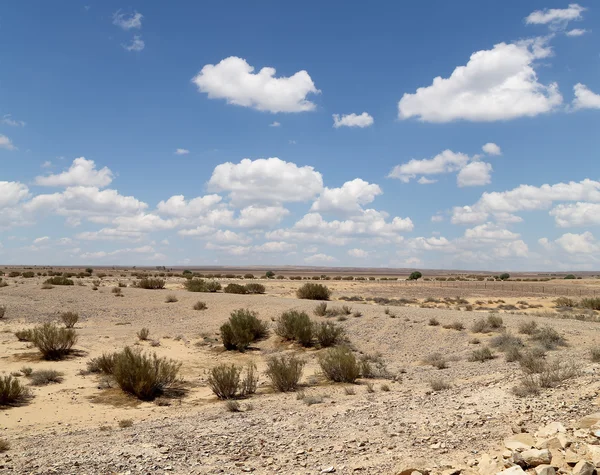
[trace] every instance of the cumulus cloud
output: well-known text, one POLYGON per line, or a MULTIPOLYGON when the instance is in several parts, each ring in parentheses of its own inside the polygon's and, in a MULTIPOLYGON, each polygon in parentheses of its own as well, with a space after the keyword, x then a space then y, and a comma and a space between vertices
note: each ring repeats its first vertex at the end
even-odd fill
POLYGON ((469 225, 479 223, 484 221, 488 218, 488 213, 484 211, 480 211, 469 206, 464 206, 462 207, 454 207, 453 210, 451 220, 452 224, 469 225))
POLYGON ((489 222, 470 229, 467 229, 464 234, 465 238, 470 239, 486 241, 492 241, 515 240, 519 238, 519 234, 510 231, 494 223, 489 222))
POLYGON ((357 177, 356 179, 346 182, 339 188, 325 188, 321 193, 319 197, 312 205, 311 211, 328 212, 335 213, 350 214, 362 212, 362 206, 372 202, 377 196, 383 193, 380 187, 376 184, 371 184, 357 177))
POLYGON ((348 250, 347 254, 352 257, 361 258, 365 258, 369 256, 369 252, 362 249, 356 248, 348 250))
POLYGON ((414 94, 405 93, 398 104, 399 118, 404 119, 415 117, 424 122, 448 122, 457 120, 480 121, 484 122, 513 119, 521 117, 531 117, 552 111, 563 102, 556 83, 545 85, 539 82, 534 66, 534 61, 548 57, 551 53, 551 49, 545 45, 545 39, 537 38, 510 44, 500 42, 490 50, 482 50, 472 54, 468 63, 464 66, 457 67, 448 78, 436 77, 430 86, 418 88, 414 94))
POLYGON ((420 177, 417 181, 419 184, 424 185, 432 184, 437 183, 438 180, 434 179, 430 179, 425 177, 420 177))
POLYGON ((30 196, 29 190, 27 186, 19 182, 0 181, 0 208, 11 207, 30 196))
POLYGON ((573 110, 588 109, 600 109, 600 95, 593 92, 586 86, 580 83, 579 83, 574 86, 574 91, 575 97, 572 103, 573 110))
POLYGON ((477 161, 475 161, 468 164, 463 168, 460 171, 457 176, 457 183, 459 187, 480 186, 486 185, 491 183, 491 179, 492 165, 488 163, 477 161))
POLYGON ((254 73, 254 68, 241 58, 232 56, 224 59, 216 65, 210 64, 205 65, 199 73, 192 80, 200 92, 207 93, 210 99, 225 99, 230 104, 276 113, 283 112, 301 112, 314 110, 317 106, 307 99, 307 95, 320 93, 309 74, 304 70, 297 72, 289 77, 275 77, 276 71, 273 67, 264 67, 258 73, 254 73))
POLYGON ((325 263, 329 263, 337 261, 337 259, 332 256, 325 254, 320 253, 322 254, 317 254, 310 256, 304 258, 304 261, 311 264, 325 263))
POLYGON ((176 195, 171 197, 165 201, 160 201, 157 206, 157 210, 160 214, 178 217, 185 217, 190 218, 204 216, 208 211, 212 209, 222 201, 222 197, 216 194, 201 196, 187 201, 183 195, 176 195))
POLYGON ((549 214, 554 217, 558 227, 576 227, 583 226, 600 225, 600 203, 578 202, 573 204, 561 204, 552 209, 549 214))
POLYGON ((17 149, 12 142, 11 139, 6 136, 2 134, 0 134, 0 149, 12 150, 10 151, 17 150, 17 149))
POLYGON ((235 225, 248 228, 259 228, 270 227, 279 224, 283 218, 289 214, 289 210, 280 206, 256 206, 252 205, 241 209, 235 225))
POLYGON ((275 121, 268 125, 271 127, 279 127, 281 126, 280 122, 275 121))
POLYGON ((130 51, 137 52, 142 51, 145 47, 145 42, 142 40, 140 35, 134 35, 133 39, 132 39, 131 43, 127 44, 123 44, 122 46, 126 51, 130 51))
POLYGON ((490 142, 483 145, 482 148, 483 152, 489 155, 495 155, 493 156, 501 155, 501 149, 497 144, 493 143, 490 142))
POLYGON ((569 4, 568 8, 562 9, 551 9, 537 10, 528 15, 525 19, 526 24, 537 24, 548 25, 554 29, 563 29, 571 21, 582 19, 582 13, 587 9, 575 3, 573 4, 569 4))
POLYGON ((578 37, 583 35, 589 32, 588 30, 584 29, 574 29, 567 31, 565 34, 570 37, 578 37))
POLYGON ((214 170, 208 184, 210 190, 217 192, 228 192, 233 204, 268 202, 275 203, 308 201, 323 190, 323 180, 321 174, 308 165, 300 167, 293 163, 284 161, 275 157, 273 158, 252 160, 244 159, 238 164, 229 162, 218 165, 214 170))
POLYGON ((119 10, 113 14, 113 24, 125 30, 136 29, 140 29, 142 26, 142 20, 143 16, 141 13, 135 12, 133 14, 129 14, 123 13, 119 10))
POLYGON ((99 187, 102 188, 107 186, 113 181, 113 172, 107 167, 97 170, 94 160, 86 160, 84 156, 75 159, 69 169, 62 173, 36 177, 35 184, 41 186, 58 187, 81 186, 99 187))
POLYGON ((177 148, 175 152, 176 155, 186 155, 190 153, 190 151, 186 149, 181 148, 177 148))
POLYGON ((402 182, 407 183, 418 175, 433 175, 454 172, 459 170, 467 164, 471 158, 467 155, 463 153, 456 153, 450 150, 445 150, 431 159, 412 159, 407 163, 395 166, 387 177, 400 179, 402 182))
POLYGON ((361 113, 363 114, 358 115, 353 113, 346 115, 333 114, 334 128, 347 127, 356 127, 363 128, 371 126, 374 122, 373 117, 366 112, 361 113))
POLYGON ((42 236, 44 237, 41 237, 34 239, 33 244, 41 244, 45 242, 47 242, 51 239, 47 236, 42 236))
POLYGON ((570 254, 588 254, 600 252, 600 246, 591 232, 588 231, 581 234, 568 233, 564 234, 555 241, 563 250, 570 254))
POLYGON ((284 242, 280 241, 269 241, 271 242, 266 242, 261 245, 252 247, 255 252, 271 253, 275 253, 290 252, 296 249, 296 245, 294 244, 284 242))
POLYGON ((126 231, 114 228, 103 228, 97 231, 87 231, 76 234, 77 239, 89 241, 117 241, 121 240, 132 241, 138 241, 142 238, 142 233, 133 231, 126 231))

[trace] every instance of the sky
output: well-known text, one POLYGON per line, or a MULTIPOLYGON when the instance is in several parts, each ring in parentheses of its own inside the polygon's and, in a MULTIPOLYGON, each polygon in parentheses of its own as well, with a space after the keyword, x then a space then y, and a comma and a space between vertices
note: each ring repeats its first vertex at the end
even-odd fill
POLYGON ((36 265, 136 265, 140 266, 293 265, 520 271, 600 270, 600 133, 600 8, 594 2, 574 3, 546 0, 497 2, 425 0, 417 2, 242 2, 77 1, 5 2, 0 8, 0 263, 36 265))

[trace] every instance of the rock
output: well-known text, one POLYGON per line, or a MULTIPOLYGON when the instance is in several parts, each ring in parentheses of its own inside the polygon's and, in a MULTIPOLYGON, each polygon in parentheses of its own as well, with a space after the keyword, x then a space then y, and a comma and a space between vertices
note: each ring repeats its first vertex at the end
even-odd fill
POLYGON ((499 463, 491 458, 488 454, 483 454, 479 462, 478 467, 478 471, 480 475, 494 475, 500 471, 504 470, 504 465, 499 463))
POLYGON ((575 466, 573 469, 572 474, 575 475, 593 475, 595 471, 595 466, 591 463, 587 461, 583 460, 580 460, 575 466))
POLYGON ((334 473, 336 471, 335 467, 332 466, 322 469, 320 473, 334 473))
POLYGON ((531 449, 535 444, 535 439, 530 434, 524 433, 516 434, 512 436, 505 439, 504 444, 507 449, 513 450, 524 450, 531 449))
POLYGON ((535 467, 535 471, 536 475, 555 475, 556 473, 555 468, 550 465, 546 464, 542 464, 535 467))
POLYGON ((550 464, 552 456, 549 450, 545 449, 540 450, 538 449, 529 449, 521 453, 523 460, 528 467, 535 467, 539 465, 546 464, 550 464))
POLYGON ((565 462, 570 465, 575 465, 581 458, 579 455, 574 452, 570 450, 566 450, 564 457, 565 462))
POLYGON ((416 474, 421 475, 421 471, 420 473, 417 469, 412 468, 408 468, 403 470, 397 475, 411 475, 416 474))
POLYGON ((588 429, 592 427, 594 425, 600 422, 600 413, 594 413, 584 417, 578 422, 577 427, 581 429, 588 429))
POLYGON ((587 454, 586 458, 591 459, 591 461, 596 467, 600 467, 600 446, 592 445, 587 445, 586 456, 587 454))
POLYGON ((514 466, 499 472, 498 471, 496 475, 524 475, 527 473, 519 466, 514 466))
POLYGON ((536 444, 536 448, 541 449, 559 449, 564 448, 561 443, 558 437, 551 437, 553 438, 545 439, 540 441, 536 444))
POLYGON ((566 429, 561 423, 557 422, 553 422, 541 428, 535 433, 535 437, 546 439, 551 437, 559 433, 566 433, 566 429))

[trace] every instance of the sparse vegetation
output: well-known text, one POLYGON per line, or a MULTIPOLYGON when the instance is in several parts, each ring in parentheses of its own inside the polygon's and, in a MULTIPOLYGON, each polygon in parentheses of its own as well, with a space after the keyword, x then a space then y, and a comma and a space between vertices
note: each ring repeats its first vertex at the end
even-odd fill
POLYGON ((538 327, 537 323, 535 321, 531 320, 531 321, 521 323, 518 328, 519 333, 527 335, 532 335, 537 331, 538 327))
POLYGON ((61 383, 63 380, 63 373, 59 372, 55 370, 39 370, 33 372, 30 374, 31 384, 34 386, 44 386, 53 383, 61 383))
POLYGON ((354 383, 360 375, 360 367, 354 355, 350 349, 346 347, 341 346, 339 347, 330 348, 320 355, 318 359, 320 367, 327 379, 335 382, 354 383))
POLYGON ((465 327, 463 323, 459 321, 455 321, 449 324, 443 325, 443 328, 448 329, 456 330, 457 331, 461 331, 465 329, 465 327))
POLYGON ((314 328, 313 331, 318 344, 322 348, 329 347, 341 344, 345 339, 345 332, 344 328, 332 322, 321 322, 314 324, 314 328))
POLYGON ((56 360, 64 358, 71 352, 73 347, 77 341, 77 335, 74 329, 68 328, 60 328, 51 323, 47 323, 34 328, 31 335, 31 343, 41 352, 44 359, 51 360, 56 360))
POLYGON ((309 317, 305 312, 301 312, 294 310, 290 310, 283 313, 279 318, 276 325, 275 332, 276 334, 286 340, 296 341, 303 346, 307 347, 312 345, 313 331, 313 325, 309 317))
POLYGON ((590 350, 590 354, 591 360, 592 362, 596 363, 600 362, 600 347, 595 347, 590 350))
POLYGON ((600 298, 596 297, 594 298, 585 298, 580 301, 579 306, 582 308, 586 308, 600 311, 600 298))
POLYGON ((264 338, 268 333, 268 329, 267 324, 258 319, 258 313, 245 309, 240 309, 232 312, 229 321, 221 326, 220 330, 223 343, 227 350, 236 350, 243 351, 248 348, 249 344, 254 341, 264 338))
POLYGON ((327 316, 327 306, 328 306, 326 302, 322 302, 322 303, 317 304, 314 310, 314 315, 323 317, 327 316))
POLYGON ((256 392, 258 381, 258 377, 256 374, 256 367, 253 363, 249 363, 246 367, 245 374, 242 367, 232 364, 221 364, 211 369, 208 379, 208 385, 216 396, 220 399, 230 399, 238 397, 244 397, 256 392))
POLYGON ((168 294, 165 299, 165 303, 173 303, 178 302, 178 300, 177 296, 173 294, 168 294))
POLYGON ((499 330, 503 328, 503 319, 499 316, 494 314, 490 314, 486 319, 481 318, 474 322, 470 330, 475 333, 491 333, 492 331, 499 330))
POLYGON ((248 294, 264 294, 266 290, 265 286, 259 283, 250 283, 245 285, 248 294))
POLYGON ((18 405, 26 401, 30 394, 28 389, 16 378, 10 375, 8 376, 0 376, 0 406, 5 406, 18 405))
POLYGON ((220 283, 216 281, 206 281, 203 279, 190 279, 184 284, 186 289, 191 292, 201 292, 214 293, 219 291, 223 288, 220 283))
POLYGON ((474 362, 480 362, 482 363, 489 360, 494 359, 494 356, 491 350, 487 347, 483 347, 473 351, 469 357, 469 361, 474 362))
POLYGON ((93 358, 87 362, 87 368, 88 372, 93 373, 100 373, 104 374, 109 375, 113 374, 114 370, 115 360, 115 353, 110 354, 102 354, 101 356, 93 358))
POLYGON ((424 361, 425 363, 433 366, 438 369, 444 369, 448 367, 446 358, 440 353, 436 352, 431 354, 426 357, 424 361))
POLYGON ((359 362, 360 373, 361 377, 366 378, 387 378, 390 376, 388 372, 386 364, 380 354, 365 354, 360 357, 359 362))
POLYGON ((208 307, 206 303, 207 302, 199 301, 194 304, 193 309, 196 310, 200 311, 201 310, 206 310, 208 307))
POLYGON ((123 419, 119 421, 118 424, 120 428, 128 428, 133 426, 133 420, 131 419, 123 419))
POLYGON ((165 285, 165 279, 144 277, 135 284, 138 288, 155 290, 164 289, 165 285))
POLYGON ((310 283, 306 283, 301 287, 297 290, 296 294, 298 299, 321 300, 329 300, 331 295, 331 290, 322 284, 310 283))
POLYGON ((549 326, 546 326, 539 329, 532 335, 531 334, 531 339, 536 342, 544 348, 548 350, 552 350, 557 348, 559 346, 566 346, 566 342, 565 338, 561 335, 553 328, 549 326))
POLYGON ((137 332, 137 336, 140 341, 146 341, 149 339, 150 331, 148 328, 144 327, 142 329, 137 332))
POLYGON ((26 329, 22 330, 19 330, 14 332, 14 334, 19 341, 26 342, 31 342, 33 337, 33 331, 30 329, 26 329))
POLYGON ((53 276, 55 277, 51 277, 44 282, 44 284, 57 285, 63 285, 63 286, 67 285, 71 286, 74 285, 74 281, 64 276, 53 276))
POLYGON ((438 318, 433 317, 429 319, 428 324, 430 326, 439 326, 440 324, 440 322, 436 319, 438 318))
POLYGON ((8 452, 6 451, 10 450, 10 446, 11 447, 9 442, 5 439, 0 439, 0 453, 8 452))
POLYGON ((64 312, 60 314, 60 318, 61 320, 64 324, 66 328, 74 328, 75 324, 77 323, 79 319, 79 315, 77 313, 68 311, 70 312, 64 312))
POLYGON ((436 378, 432 378, 429 382, 431 389, 436 392, 445 390, 450 389, 451 385, 450 384, 446 379, 439 377, 434 377, 436 378))
POLYGON ((270 380, 274 389, 280 392, 287 392, 296 390, 300 380, 305 363, 302 359, 292 354, 286 355, 275 355, 268 358, 266 374, 270 380))
POLYGON ((226 293, 235 294, 249 294, 248 290, 246 286, 234 283, 230 283, 225 287, 223 291, 226 293))

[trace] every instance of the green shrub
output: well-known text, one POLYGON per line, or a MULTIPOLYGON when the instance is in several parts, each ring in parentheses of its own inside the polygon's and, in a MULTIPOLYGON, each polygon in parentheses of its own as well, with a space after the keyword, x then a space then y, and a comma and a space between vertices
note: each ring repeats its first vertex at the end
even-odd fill
POLYGON ((246 286, 234 283, 230 283, 225 287, 223 291, 226 293, 235 294, 248 294, 248 290, 247 290, 246 286))
POLYGON ((408 278, 408 280, 417 280, 421 278, 422 277, 422 273, 418 271, 413 271, 408 278))
POLYGON ((26 342, 32 342, 33 332, 30 328, 25 330, 19 330, 14 332, 14 334, 17 338, 19 341, 26 342))
POLYGON ((180 368, 181 364, 172 360, 164 358, 160 358, 155 354, 148 356, 138 351, 135 351, 126 346, 121 352, 114 355, 114 361, 113 376, 116 382, 123 391, 133 395, 142 400, 152 400, 175 382, 180 368))
POLYGON ((577 306, 577 304, 575 300, 567 297, 558 297, 554 302, 557 308, 558 307, 567 307, 572 308, 577 306))
POLYGON ((0 376, 0 406, 18 405, 26 401, 30 395, 29 390, 17 379, 10 375, 8 376, 0 376))
POLYGON ((505 280, 506 280, 510 279, 510 275, 508 273, 504 273, 499 276, 499 279, 504 281, 505 280))
POLYGON ((320 347, 324 348, 334 346, 340 344, 346 340, 344 328, 332 322, 326 321, 328 322, 321 322, 314 324, 313 332, 320 347))
POLYGON ((54 276, 44 281, 44 284, 57 285, 74 285, 74 281, 64 276, 54 276))
POLYGON ((144 277, 137 282, 136 285, 138 288, 155 290, 160 289, 164 289, 165 283, 165 279, 156 278, 152 278, 144 277))
POLYGON ((519 338, 514 336, 508 332, 503 332, 491 339, 490 344, 493 348, 496 348, 503 352, 504 352, 513 347, 519 348, 524 346, 523 341, 519 338))
POLYGON ((77 336, 75 330, 68 328, 60 328, 51 323, 46 323, 37 327, 32 330, 31 343, 41 352, 44 359, 51 360, 56 360, 61 359, 68 355, 77 341, 77 336))
POLYGON ((193 307, 194 310, 205 310, 208 308, 206 303, 202 301, 199 301, 195 303, 193 307))
POLYGON ((208 292, 213 293, 217 292, 223 288, 220 283, 216 281, 206 281, 203 279, 195 279, 189 279, 184 285, 187 290, 193 292, 208 292))
POLYGON ((484 347, 473 351, 469 358, 469 361, 474 362, 484 362, 495 358, 491 350, 487 347, 484 347))
POLYGON ((240 366, 223 364, 217 366, 211 369, 208 379, 208 385, 216 396, 220 399, 231 399, 237 397, 243 397, 256 392, 258 381, 258 377, 256 374, 256 367, 252 362, 246 366, 246 371, 244 377, 241 377, 243 370, 240 366))
POLYGON ((279 318, 274 332, 279 336, 287 340, 297 341, 299 343, 303 346, 311 346, 313 334, 313 326, 309 317, 305 312, 301 312, 294 310, 290 310, 283 313, 279 318))
POLYGON ((335 382, 354 383, 360 375, 360 367, 354 355, 350 349, 346 347, 341 346, 330 348, 320 355, 318 359, 320 367, 327 379, 335 382))
POLYGON ((87 362, 87 370, 91 373, 100 373, 110 375, 112 375, 114 371, 115 359, 115 353, 110 354, 103 354, 99 357, 93 358, 87 362))
POLYGON ((264 285, 263 285, 259 283, 249 283, 245 285, 248 294, 264 294, 266 290, 264 285))
POLYGON ((323 284, 310 283, 306 283, 296 291, 297 298, 301 299, 320 300, 329 300, 331 295, 331 291, 323 284))
POLYGON ((595 310, 600 310, 600 298, 596 297, 597 298, 586 298, 582 299, 579 305, 579 306, 583 308, 587 308, 595 310))
POLYGON ((305 361, 293 355, 275 355, 268 358, 266 374, 271 381, 272 386, 276 391, 283 392, 293 391, 297 389, 302 373, 305 361))
POLYGON ((79 320, 79 316, 77 313, 68 311, 70 312, 65 312, 60 314, 60 318, 64 324, 66 328, 73 328, 78 321, 79 320))
POLYGON ((35 277, 35 273, 32 271, 27 271, 22 273, 22 277, 27 278, 31 278, 35 277))
POLYGON ((327 315, 327 302, 323 302, 318 304, 317 305, 314 310, 314 314, 317 316, 321 316, 323 317, 327 315))
POLYGON ((244 275, 244 279, 253 279, 256 277, 253 274, 249 273, 245 274, 244 275))
POLYGON ((30 375, 31 381, 32 386, 44 386, 53 383, 61 383, 63 380, 63 373, 59 372, 55 370, 39 370, 34 372, 30 375))
POLYGON ((224 324, 220 327, 221 336, 226 350, 233 350, 244 351, 249 345, 252 342, 265 337, 268 333, 268 329, 267 324, 258 319, 258 313, 245 309, 240 309, 232 312, 228 322, 224 324))

